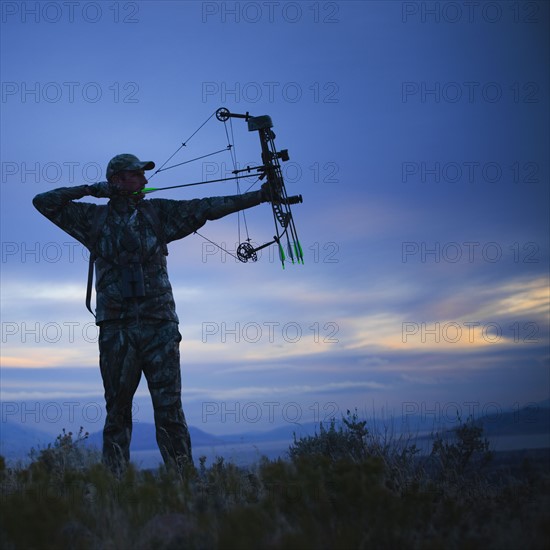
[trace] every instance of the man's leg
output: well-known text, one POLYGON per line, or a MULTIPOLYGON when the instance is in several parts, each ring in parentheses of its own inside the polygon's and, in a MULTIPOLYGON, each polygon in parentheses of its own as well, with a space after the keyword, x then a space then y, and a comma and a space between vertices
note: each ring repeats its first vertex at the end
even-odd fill
POLYGON ((176 322, 158 322, 143 327, 146 333, 143 338, 142 357, 143 371, 146 377, 153 404, 156 429, 156 439, 165 463, 168 467, 176 466, 180 472, 185 465, 192 465, 191 441, 181 402, 181 382, 179 344, 181 337, 176 322))
POLYGON ((103 433, 103 461, 114 473, 119 474, 125 469, 130 457, 129 451, 132 429, 132 400, 139 383, 141 375, 140 359, 136 349, 135 335, 127 324, 120 322, 108 322, 101 325, 99 339, 101 373, 104 385, 107 415, 103 433))

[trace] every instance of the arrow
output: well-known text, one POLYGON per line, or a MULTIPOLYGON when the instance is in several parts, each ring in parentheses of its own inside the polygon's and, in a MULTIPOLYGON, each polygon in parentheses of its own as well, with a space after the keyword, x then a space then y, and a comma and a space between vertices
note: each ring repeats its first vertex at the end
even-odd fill
POLYGON ((148 187, 144 188, 140 191, 133 192, 135 194, 144 194, 153 192, 161 190, 166 190, 186 187, 199 185, 204 184, 220 182, 234 180, 238 179, 242 179, 242 176, 232 176, 234 177, 223 178, 212 180, 195 182, 191 183, 177 185, 157 188, 152 187, 148 187))

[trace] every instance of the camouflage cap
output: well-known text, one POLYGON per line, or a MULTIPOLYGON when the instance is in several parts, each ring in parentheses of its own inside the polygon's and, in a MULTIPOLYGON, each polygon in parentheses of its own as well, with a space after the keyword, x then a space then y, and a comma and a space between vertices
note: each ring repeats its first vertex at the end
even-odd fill
POLYGON ((129 154, 119 154, 111 159, 107 167, 106 176, 109 181, 111 177, 118 172, 126 170, 150 170, 156 167, 153 161, 140 161, 135 155, 129 154))

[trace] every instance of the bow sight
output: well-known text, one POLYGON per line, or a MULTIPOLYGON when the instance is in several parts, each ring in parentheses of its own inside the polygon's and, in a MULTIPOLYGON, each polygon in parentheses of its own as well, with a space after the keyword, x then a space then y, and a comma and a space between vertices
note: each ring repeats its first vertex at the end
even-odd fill
POLYGON ((272 130, 273 124, 270 116, 266 115, 254 117, 247 112, 243 114, 232 113, 226 108, 221 108, 216 111, 216 118, 224 123, 231 118, 238 118, 243 119, 247 122, 249 131, 258 131, 262 150, 262 165, 257 167, 234 171, 234 173, 255 170, 260 173, 259 180, 266 178, 269 184, 270 200, 272 207, 276 233, 272 241, 255 248, 249 243, 250 239, 240 244, 237 250, 237 256, 243 263, 249 260, 257 261, 257 252, 262 249, 274 243, 278 245, 281 262, 284 269, 285 253, 280 239, 286 235, 288 253, 292 262, 304 263, 303 254, 291 212, 290 205, 304 202, 301 195, 289 196, 287 195, 279 159, 284 162, 289 160, 288 149, 277 151, 274 142, 275 134, 272 130), (279 234, 279 226, 283 228, 283 232, 279 234))

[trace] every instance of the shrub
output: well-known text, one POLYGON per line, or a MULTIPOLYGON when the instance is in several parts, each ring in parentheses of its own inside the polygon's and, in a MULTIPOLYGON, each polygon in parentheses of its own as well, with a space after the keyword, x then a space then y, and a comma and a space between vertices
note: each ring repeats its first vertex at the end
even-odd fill
POLYGON ((439 467, 440 474, 458 476, 465 475, 473 464, 477 467, 487 464, 492 458, 492 453, 489 449, 488 439, 483 437, 483 426, 475 422, 471 415, 464 424, 457 414, 459 425, 446 435, 441 433, 434 434, 431 456, 439 467))
POLYGON ((467 491, 460 491, 462 479, 489 451, 482 427, 470 419, 447 434, 436 435, 430 458, 439 470, 425 469, 412 438, 396 437, 389 429, 379 430, 349 411, 339 424, 333 418, 328 425, 321 424, 316 435, 295 440, 289 449, 290 460, 263 458, 251 468, 243 468, 219 458, 207 467, 205 456, 199 458, 199 469, 194 475, 182 476, 170 469, 138 470, 131 466, 117 479, 82 445, 87 436, 82 430, 76 435, 64 432, 47 448, 30 452, 34 462, 27 468, 0 468, 0 545, 4 548, 135 548, 139 550, 147 548, 333 548, 544 548, 549 534, 547 507, 550 484, 547 472, 532 471, 533 484, 507 477, 488 494, 480 489, 487 485, 484 475, 469 476, 467 491), (442 474, 455 476, 460 483, 452 484, 442 474))
POLYGON ((90 433, 84 431, 82 426, 77 434, 73 439, 73 433, 63 429, 61 434, 59 434, 53 444, 48 444, 47 448, 39 449, 32 448, 29 454, 32 462, 31 467, 42 469, 51 474, 62 474, 68 471, 81 471, 89 467, 100 460, 99 453, 95 450, 87 448, 84 444, 90 433))
POLYGON ((348 459, 359 461, 365 458, 365 438, 367 434, 366 421, 359 421, 356 412, 352 415, 348 409, 347 419, 343 419, 344 426, 336 427, 336 420, 332 418, 327 429, 321 421, 319 427, 320 433, 313 436, 308 436, 297 439, 295 433, 293 434, 294 442, 289 448, 289 455, 292 460, 305 456, 320 455, 327 457, 331 460, 348 459))
POLYGON ((374 424, 372 429, 367 429, 367 421, 360 420, 356 409, 353 413, 348 409, 346 417, 342 417, 342 424, 337 428, 335 418, 331 419, 328 428, 320 423, 318 434, 297 439, 294 433, 294 442, 289 449, 290 460, 296 461, 301 458, 324 456, 331 462, 346 460, 354 462, 362 462, 367 459, 378 461, 382 466, 387 487, 403 492, 408 486, 418 481, 421 474, 419 465, 414 459, 419 450, 410 437, 402 436, 397 437, 386 428, 381 433, 374 424))

